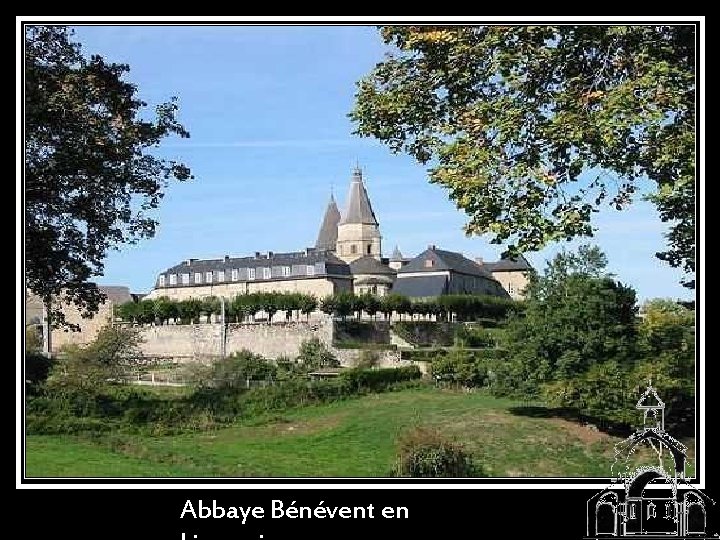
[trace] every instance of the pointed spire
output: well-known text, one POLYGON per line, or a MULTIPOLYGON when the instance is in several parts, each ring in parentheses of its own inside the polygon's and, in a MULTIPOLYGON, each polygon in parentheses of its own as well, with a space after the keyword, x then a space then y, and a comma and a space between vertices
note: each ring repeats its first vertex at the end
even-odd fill
POLYGON ((397 262, 401 262, 403 261, 403 257, 397 245, 396 245, 394 250, 391 256, 390 261, 397 262))
POLYGON ((362 171, 359 166, 356 166, 353 172, 347 202, 346 210, 340 224, 365 224, 378 225, 378 223, 371 206, 369 198, 363 182, 362 171))
POLYGON ((334 251, 336 249, 337 237, 337 227, 340 221, 341 216, 334 198, 334 194, 331 189, 330 199, 328 203, 315 246, 317 249, 334 251))

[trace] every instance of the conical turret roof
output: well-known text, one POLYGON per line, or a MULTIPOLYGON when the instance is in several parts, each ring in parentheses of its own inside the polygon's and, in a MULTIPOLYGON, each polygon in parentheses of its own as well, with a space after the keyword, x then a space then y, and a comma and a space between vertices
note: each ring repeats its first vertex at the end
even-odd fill
POLYGON ((339 224, 362 224, 379 225, 371 206, 369 198, 363 182, 361 169, 355 168, 353 173, 345 212, 339 224))
POLYGON ((337 229, 341 216, 332 193, 327 207, 317 239, 315 248, 323 250, 335 250, 337 241, 337 229))

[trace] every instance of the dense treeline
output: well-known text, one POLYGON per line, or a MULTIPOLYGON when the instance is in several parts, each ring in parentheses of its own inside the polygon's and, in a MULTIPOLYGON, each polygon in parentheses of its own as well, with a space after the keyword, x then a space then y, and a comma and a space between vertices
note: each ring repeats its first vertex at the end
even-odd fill
MULTIPOLYGON (((209 323, 212 316, 221 314, 221 298, 214 296, 201 299, 194 298, 178 301, 163 297, 155 299, 144 299, 138 302, 128 302, 116 307, 115 315, 125 321, 143 324, 144 323, 167 324, 171 319, 180 324, 199 323, 203 316, 209 323)), ((314 296, 300 293, 261 292, 261 293, 240 294, 225 302, 225 310, 226 320, 230 322, 239 322, 252 321, 258 313, 264 312, 270 323, 279 311, 284 315, 285 320, 298 319, 302 316, 306 317, 317 308, 318 302, 314 296)))
MULTIPOLYGON (((482 319, 501 320, 523 307, 521 303, 505 298, 486 295, 448 295, 426 299, 413 299, 395 294, 379 297, 368 294, 358 295, 348 292, 342 292, 327 296, 319 301, 312 295, 297 293, 264 292, 238 295, 225 303, 226 322, 245 322, 254 321, 259 313, 263 313, 269 323, 279 312, 287 320, 306 318, 318 308, 326 314, 345 319, 350 316, 361 317, 363 313, 374 318, 380 315, 387 320, 395 312, 400 318, 471 321, 482 319)), ((178 301, 164 297, 124 303, 116 308, 115 315, 125 321, 142 324, 166 324, 171 320, 182 324, 199 323, 202 318, 210 322, 212 316, 221 314, 221 299, 214 296, 201 299, 194 298, 178 301)))

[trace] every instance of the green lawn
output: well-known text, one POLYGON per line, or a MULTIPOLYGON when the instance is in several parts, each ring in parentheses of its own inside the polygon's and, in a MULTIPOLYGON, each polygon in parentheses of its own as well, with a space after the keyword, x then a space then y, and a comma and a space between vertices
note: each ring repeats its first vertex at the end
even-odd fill
POLYGON ((443 391, 428 388, 373 395, 331 404, 296 409, 251 425, 239 425, 215 431, 183 435, 151 437, 113 434, 95 442, 72 436, 27 436, 26 473, 27 477, 101 476, 180 477, 305 476, 373 477, 386 476, 394 461, 396 437, 404 430, 416 425, 433 426, 464 444, 489 476, 609 476, 614 444, 620 440, 559 418, 538 418, 511 414, 516 402, 494 398, 483 392, 470 393, 443 391))

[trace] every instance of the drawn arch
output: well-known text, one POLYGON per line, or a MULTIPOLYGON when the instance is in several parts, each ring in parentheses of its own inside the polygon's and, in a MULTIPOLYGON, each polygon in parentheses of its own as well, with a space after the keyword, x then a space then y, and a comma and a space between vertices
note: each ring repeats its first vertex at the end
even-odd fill
POLYGON ((687 493, 685 496, 685 512, 686 534, 705 534, 707 523, 707 519, 704 502, 694 493, 687 493))
POLYGON ((616 493, 608 492, 601 497, 596 504, 595 521, 595 531, 598 536, 617 536, 617 514, 618 498, 616 493))

